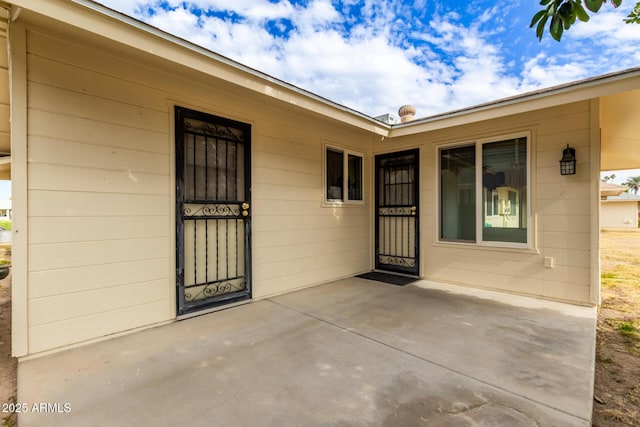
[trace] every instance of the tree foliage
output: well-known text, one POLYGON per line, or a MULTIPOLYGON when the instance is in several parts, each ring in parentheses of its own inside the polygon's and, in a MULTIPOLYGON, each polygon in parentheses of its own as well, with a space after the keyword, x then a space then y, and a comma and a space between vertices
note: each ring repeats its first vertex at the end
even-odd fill
MULTIPOLYGON (((545 29, 548 23, 548 29, 550 34, 556 41, 560 41, 564 31, 567 30, 578 20, 585 22, 589 21, 590 17, 586 9, 596 14, 607 0, 541 0, 540 5, 544 7, 533 16, 530 26, 530 28, 536 27, 536 35, 540 41, 543 37, 545 29)), ((640 1, 635 6, 634 10, 624 19, 624 23, 635 23, 640 24, 640 1)), ((622 0, 610 0, 613 7, 621 6, 622 0)))
POLYGON ((622 184, 626 186, 630 189, 627 191, 634 191, 634 194, 637 194, 640 189, 640 176, 636 176, 638 177, 630 177, 626 179, 628 180, 622 184))
POLYGON ((624 20, 625 23, 629 24, 631 23, 640 24, 640 2, 636 4, 634 8, 630 13, 624 20))

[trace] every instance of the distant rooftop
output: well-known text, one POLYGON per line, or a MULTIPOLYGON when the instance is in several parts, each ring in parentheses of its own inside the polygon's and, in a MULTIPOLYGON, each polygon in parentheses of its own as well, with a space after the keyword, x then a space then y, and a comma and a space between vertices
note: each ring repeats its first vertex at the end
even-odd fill
POLYGON ((612 202, 634 202, 632 201, 640 202, 640 194, 626 193, 622 193, 622 194, 614 196, 607 196, 605 200, 603 201, 612 202))
POLYGON ((605 182, 600 182, 600 193, 601 197, 610 197, 617 196, 627 191, 628 187, 621 185, 605 182))

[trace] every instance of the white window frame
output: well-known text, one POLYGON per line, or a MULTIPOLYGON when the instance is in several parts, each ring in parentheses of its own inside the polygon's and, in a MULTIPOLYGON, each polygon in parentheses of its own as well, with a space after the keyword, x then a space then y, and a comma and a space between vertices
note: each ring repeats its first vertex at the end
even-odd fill
POLYGON ((533 245, 533 225, 531 213, 532 200, 531 181, 531 147, 532 143, 531 132, 525 132, 506 134, 473 140, 448 144, 436 145, 436 159, 437 213, 438 225, 436 230, 438 243, 450 245, 468 245, 478 247, 489 247, 523 249, 531 249, 533 245), (483 241, 483 207, 485 202, 482 181, 482 149, 485 144, 507 140, 525 137, 527 146, 526 151, 527 155, 526 166, 526 203, 527 239, 526 243, 492 241, 483 241), (476 209, 475 214, 476 236, 475 242, 469 241, 460 241, 443 239, 440 237, 442 224, 441 209, 442 198, 440 181, 441 171, 440 157, 442 149, 475 146, 475 195, 476 209))
POLYGON ((364 177, 365 158, 363 153, 331 144, 324 144, 323 149, 323 203, 330 206, 351 204, 356 205, 362 205, 365 201, 365 196, 364 192, 365 188, 364 177), (331 199, 327 198, 328 191, 327 186, 327 152, 330 150, 343 153, 343 160, 342 199, 331 199), (360 177, 362 200, 353 200, 349 199, 348 180, 349 155, 360 157, 362 165, 360 177))

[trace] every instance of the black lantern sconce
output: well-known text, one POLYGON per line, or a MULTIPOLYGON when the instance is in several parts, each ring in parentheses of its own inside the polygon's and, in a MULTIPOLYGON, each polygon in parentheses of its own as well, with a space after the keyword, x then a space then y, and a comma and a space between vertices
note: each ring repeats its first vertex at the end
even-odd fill
POLYGON ((563 150, 563 158, 559 161, 560 165, 560 171, 561 175, 574 175, 576 172, 576 164, 575 149, 569 147, 567 143, 567 148, 563 150))

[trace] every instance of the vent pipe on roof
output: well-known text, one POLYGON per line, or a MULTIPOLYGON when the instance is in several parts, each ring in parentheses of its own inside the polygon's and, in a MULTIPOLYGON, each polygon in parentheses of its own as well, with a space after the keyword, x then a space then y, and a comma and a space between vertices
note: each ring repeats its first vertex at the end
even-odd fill
POLYGON ((404 105, 399 108, 398 113, 400 117, 401 121, 401 123, 406 123, 411 121, 414 120, 415 115, 416 113, 416 109, 414 106, 410 105, 404 105))

